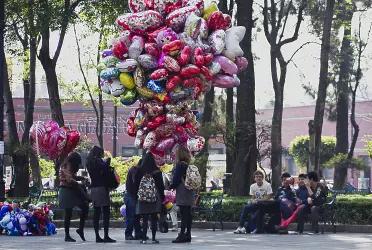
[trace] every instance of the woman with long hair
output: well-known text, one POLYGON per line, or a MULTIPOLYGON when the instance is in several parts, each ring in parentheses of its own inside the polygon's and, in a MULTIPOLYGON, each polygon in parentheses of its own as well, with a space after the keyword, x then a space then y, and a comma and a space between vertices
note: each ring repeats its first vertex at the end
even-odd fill
POLYGON ((86 181, 84 177, 77 177, 77 173, 82 162, 80 154, 76 152, 71 152, 61 165, 59 173, 60 185, 58 195, 60 208, 64 209, 65 214, 64 217, 65 239, 66 242, 76 242, 76 240, 71 237, 69 232, 72 213, 73 208, 77 206, 81 209, 80 216, 80 220, 79 227, 76 231, 83 241, 85 241, 84 230, 85 221, 87 217, 89 206, 88 208, 89 200, 85 190, 79 185, 78 181, 86 181))
POLYGON ((93 221, 96 239, 96 243, 112 243, 117 242, 109 237, 109 231, 110 209, 110 202, 109 189, 106 185, 105 180, 109 173, 110 162, 110 158, 105 161, 103 158, 104 157, 104 153, 103 149, 97 146, 94 146, 89 153, 87 160, 87 168, 89 175, 91 179, 90 191, 94 209, 94 216, 93 221), (103 214, 104 239, 102 239, 99 234, 99 221, 102 212, 103 214))
POLYGON ((138 198, 136 206, 136 214, 143 218, 142 227, 142 238, 141 243, 146 244, 147 242, 147 235, 148 221, 150 216, 151 221, 152 241, 153 245, 160 242, 156 240, 157 224, 157 215, 161 212, 162 204, 164 200, 164 185, 161 171, 159 170, 151 153, 147 152, 142 159, 142 164, 139 166, 135 176, 135 181, 134 185, 136 194, 138 198), (151 193, 155 193, 155 201, 146 201, 140 199, 142 195, 150 194, 151 193), (153 179, 155 186, 151 184, 153 179), (144 190, 147 186, 148 190, 144 190))
POLYGON ((180 210, 181 220, 181 230, 176 239, 171 242, 176 243, 180 243, 191 242, 191 234, 192 216, 192 212, 191 208, 194 203, 194 192, 186 188, 185 185, 186 173, 190 163, 191 155, 188 149, 182 146, 179 146, 176 152, 176 163, 175 167, 173 171, 173 176, 172 183, 169 188, 176 190, 176 203, 180 210))

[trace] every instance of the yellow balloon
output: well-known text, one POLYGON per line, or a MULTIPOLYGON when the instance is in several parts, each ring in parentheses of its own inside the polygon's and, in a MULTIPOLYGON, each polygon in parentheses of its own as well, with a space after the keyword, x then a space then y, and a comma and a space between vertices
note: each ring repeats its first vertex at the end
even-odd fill
POLYGON ((168 210, 169 210, 173 207, 173 203, 172 202, 168 202, 165 204, 165 208, 168 210))
POLYGON ((219 11, 218 7, 216 3, 217 2, 212 2, 212 3, 205 8, 204 8, 203 13, 203 17, 205 20, 209 20, 208 19, 213 12, 219 11))
POLYGON ((130 89, 134 89, 135 85, 133 76, 132 76, 128 73, 124 73, 126 72, 119 74, 119 79, 121 83, 125 88, 130 89))

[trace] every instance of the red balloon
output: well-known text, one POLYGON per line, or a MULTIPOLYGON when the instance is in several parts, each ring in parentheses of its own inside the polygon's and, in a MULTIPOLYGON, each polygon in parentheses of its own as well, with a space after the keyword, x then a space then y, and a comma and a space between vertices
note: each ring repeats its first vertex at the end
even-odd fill
POLYGON ((168 80, 166 84, 166 89, 167 91, 171 91, 175 89, 178 85, 182 83, 182 79, 179 76, 175 75, 177 76, 173 76, 169 79, 168 80))
POLYGON ((210 31, 214 31, 219 29, 226 30, 230 27, 231 23, 231 18, 229 15, 225 14, 224 14, 220 11, 218 11, 211 14, 207 21, 208 25, 208 29, 209 27, 210 31))
POLYGON ((154 57, 158 58, 160 54, 160 52, 158 48, 157 47, 156 43, 145 43, 145 50, 146 54, 148 54, 154 57))
POLYGON ((177 59, 177 60, 179 64, 179 65, 183 66, 189 63, 191 56, 191 54, 192 50, 190 46, 185 46, 181 51, 177 59))
POLYGON ((167 44, 163 45, 162 50, 165 54, 170 55, 174 55, 178 53, 182 48, 184 44, 183 43, 183 42, 179 40, 175 40, 171 42, 170 42, 167 44))
POLYGON ((124 60, 128 55, 128 49, 126 45, 122 42, 118 40, 115 42, 114 42, 112 50, 114 55, 121 60, 124 60))
POLYGON ((127 134, 132 137, 135 137, 136 135, 136 129, 134 119, 134 117, 131 117, 127 119, 127 134))
POLYGON ((207 66, 202 66, 200 69, 202 74, 205 78, 205 79, 209 81, 213 79, 213 76, 209 69, 210 68, 205 67, 207 66))
POLYGON ((187 65, 181 69, 180 74, 183 78, 188 78, 200 73, 200 68, 195 65, 191 64, 189 64, 187 65))
POLYGON ((150 78, 153 80, 162 80, 166 78, 169 74, 167 69, 162 68, 155 70, 152 74, 151 72, 150 78))
POLYGON ((161 115, 159 116, 158 116, 153 119, 147 123, 147 127, 152 130, 157 128, 158 127, 162 124, 166 122, 166 115, 161 115))
POLYGON ((73 151, 76 147, 78 144, 80 140, 80 133, 76 130, 69 130, 68 128, 64 128, 66 131, 67 136, 67 140, 66 145, 64 149, 64 154, 66 155, 73 151))
POLYGON ((202 83, 201 79, 198 77, 192 77, 194 78, 190 78, 183 81, 183 85, 187 88, 194 87, 198 85, 201 85, 202 83))

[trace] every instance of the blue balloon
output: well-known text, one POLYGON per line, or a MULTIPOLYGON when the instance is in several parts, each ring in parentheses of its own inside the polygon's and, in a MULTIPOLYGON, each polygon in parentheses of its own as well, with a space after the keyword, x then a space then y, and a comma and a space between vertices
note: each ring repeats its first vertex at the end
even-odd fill
POLYGON ((164 86, 163 88, 162 83, 161 81, 149 80, 147 83, 147 88, 156 93, 160 93, 164 92, 164 86))
POLYGON ((119 76, 120 72, 118 68, 107 68, 103 70, 102 70, 100 74, 100 78, 104 80, 109 80, 117 78, 119 76))

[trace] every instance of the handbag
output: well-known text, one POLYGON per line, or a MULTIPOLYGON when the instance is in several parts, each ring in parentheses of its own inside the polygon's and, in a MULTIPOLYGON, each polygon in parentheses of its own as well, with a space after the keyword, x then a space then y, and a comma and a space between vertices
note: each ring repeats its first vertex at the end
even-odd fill
POLYGON ((115 189, 119 186, 120 182, 120 178, 116 171, 113 167, 109 166, 106 167, 108 167, 107 176, 105 176, 105 186, 110 189, 115 189))

